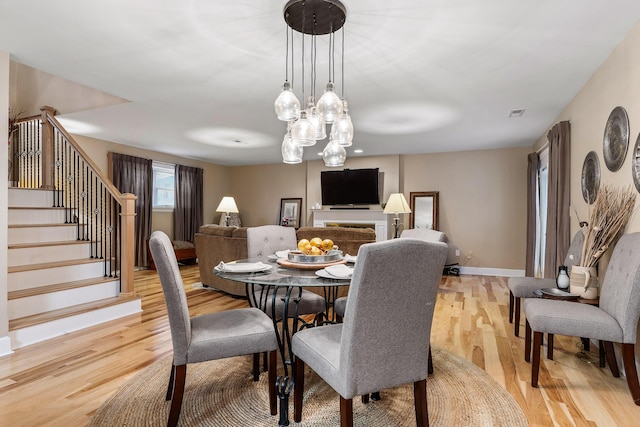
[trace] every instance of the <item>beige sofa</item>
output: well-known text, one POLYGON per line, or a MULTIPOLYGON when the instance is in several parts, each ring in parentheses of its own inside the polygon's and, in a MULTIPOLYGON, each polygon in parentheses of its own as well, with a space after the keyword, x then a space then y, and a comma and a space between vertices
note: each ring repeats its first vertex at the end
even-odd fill
MULTIPOLYGON (((213 268, 221 261, 225 262, 247 258, 246 227, 226 227, 213 224, 202 225, 195 237, 195 244, 201 279, 203 285, 215 288, 236 296, 245 296, 245 288, 243 284, 223 279, 215 275, 213 268)), ((303 227, 297 230, 298 241, 303 238, 310 239, 316 237, 333 240, 345 254, 356 255, 359 248, 362 244, 374 242, 376 238, 375 231, 370 228, 322 227, 303 227)))

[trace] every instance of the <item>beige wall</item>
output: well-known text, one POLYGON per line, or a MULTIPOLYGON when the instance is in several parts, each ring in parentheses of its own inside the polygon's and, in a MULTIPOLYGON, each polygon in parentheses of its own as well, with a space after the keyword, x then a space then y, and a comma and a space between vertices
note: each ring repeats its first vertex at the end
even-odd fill
POLYGON ((446 233, 450 247, 449 262, 453 261, 467 266, 524 270, 525 265, 526 177, 528 148, 503 149, 401 156, 404 185, 403 191, 408 201, 411 192, 430 191, 439 191, 439 218, 440 230, 446 233), (455 257, 455 249, 460 249, 460 258, 455 257), (465 260, 471 252, 471 260, 465 260))
MULTIPOLYGON (((0 209, 0 356, 10 351, 10 341, 8 336, 7 285, 8 251, 8 232, 7 228, 8 220, 8 209, 0 209)), ((8 133, 8 117, 10 86, 10 55, 0 50, 0 135, 3 135, 3 139, 7 137, 8 133)), ((8 150, 4 149, 0 151, 0 176, 8 177, 8 150)), ((0 206, 8 206, 8 187, 4 185, 0 185, 0 206)))
MULTIPOLYGON (((554 123, 565 120, 571 121, 571 201, 581 219, 585 220, 588 216, 588 207, 582 196, 581 183, 582 166, 587 153, 594 150, 600 159, 601 183, 610 183, 621 186, 632 185, 631 164, 634 146, 640 132, 640 52, 638 48, 640 41, 640 24, 639 22, 600 67, 557 119, 554 123), (629 117, 630 133, 629 147, 625 161, 621 169, 616 172, 609 171, 604 163, 603 152, 603 138, 606 122, 610 113, 617 105, 625 108, 629 117)), ((640 232, 640 216, 636 210, 626 232, 640 232)), ((542 147, 546 142, 546 131, 536 143, 535 149, 542 147)), ((574 216, 571 221, 573 235, 578 229, 578 220, 574 216)))
MULTIPOLYGON (((305 209, 304 205, 307 201, 306 192, 306 174, 307 166, 305 162, 297 165, 275 164, 231 167, 229 174, 229 193, 223 195, 235 197, 243 226, 257 226, 269 224, 277 224, 280 212, 280 202, 282 198, 303 198, 302 213, 305 209)), ((221 198, 220 196, 216 201, 215 209, 221 198)), ((304 217, 301 224, 304 225, 304 217)), ((220 214, 216 214, 218 219, 220 214)))

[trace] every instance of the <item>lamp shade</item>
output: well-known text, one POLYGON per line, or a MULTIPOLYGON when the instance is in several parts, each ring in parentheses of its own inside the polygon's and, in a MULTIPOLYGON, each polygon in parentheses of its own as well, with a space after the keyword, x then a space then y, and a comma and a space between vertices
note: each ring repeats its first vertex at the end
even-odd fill
POLYGON ((221 201, 217 208, 216 207, 216 212, 233 213, 239 213, 239 211, 235 202, 234 198, 229 196, 225 196, 221 201))
POLYGON ((386 214, 411 213, 411 210, 403 194, 401 193, 392 193, 389 198, 383 212, 386 214))

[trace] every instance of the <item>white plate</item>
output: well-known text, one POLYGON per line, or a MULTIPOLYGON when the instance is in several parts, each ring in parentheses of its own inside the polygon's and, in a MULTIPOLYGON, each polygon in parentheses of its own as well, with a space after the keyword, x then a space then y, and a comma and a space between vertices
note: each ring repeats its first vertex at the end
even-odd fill
POLYGON ((229 273, 242 273, 263 272, 272 269, 272 266, 261 262, 257 262, 253 263, 222 263, 214 267, 214 271, 229 273))
POLYGON ((320 269, 315 272, 316 275, 322 278, 337 280, 349 280, 352 278, 344 278, 336 277, 327 272, 325 269, 320 269))

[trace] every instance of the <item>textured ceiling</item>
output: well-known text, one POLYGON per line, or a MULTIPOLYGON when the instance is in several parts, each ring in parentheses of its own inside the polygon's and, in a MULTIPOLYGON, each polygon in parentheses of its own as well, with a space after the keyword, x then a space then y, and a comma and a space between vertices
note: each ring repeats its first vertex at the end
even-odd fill
MULTIPOLYGON (((640 17, 640 0, 486 0, 480 1, 350 0, 346 4, 344 87, 355 129, 354 145, 347 152, 352 158, 354 149, 362 149, 365 156, 483 149, 533 145, 640 17), (522 118, 508 118, 512 109, 526 109, 522 118)), ((72 132, 115 142, 227 165, 281 162, 280 148, 286 125, 276 119, 272 105, 284 80, 286 29, 282 15, 284 1, 160 0, 19 0, 0 0, 0 50, 10 53, 13 60, 124 99, 130 102, 63 114, 72 132)), ((318 40, 317 93, 321 92, 326 82, 328 51, 326 40, 318 40)), ((327 142, 305 149, 305 159, 315 159, 327 142)), ((300 69, 293 86, 300 99, 300 69)), ((337 36, 336 57, 341 58, 341 39, 337 36)), ((336 78, 339 94, 343 83, 338 69, 336 78)))

